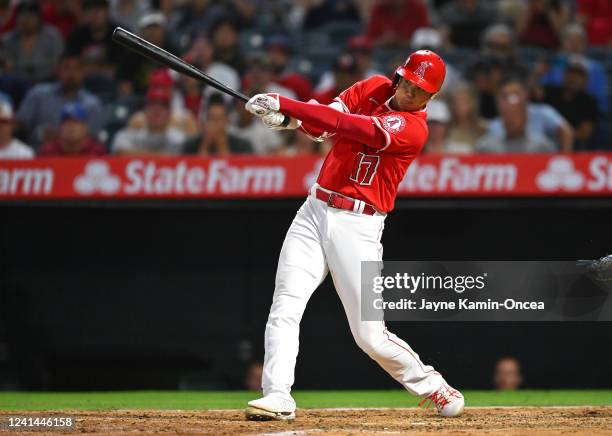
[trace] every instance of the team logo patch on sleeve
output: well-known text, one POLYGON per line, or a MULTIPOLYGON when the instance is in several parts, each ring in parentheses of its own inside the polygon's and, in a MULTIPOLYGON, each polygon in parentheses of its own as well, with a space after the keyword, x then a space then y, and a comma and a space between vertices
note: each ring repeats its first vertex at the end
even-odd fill
POLYGON ((383 117, 382 124, 384 129, 391 133, 398 133, 405 129, 406 122, 403 116, 397 114, 388 115, 383 117))

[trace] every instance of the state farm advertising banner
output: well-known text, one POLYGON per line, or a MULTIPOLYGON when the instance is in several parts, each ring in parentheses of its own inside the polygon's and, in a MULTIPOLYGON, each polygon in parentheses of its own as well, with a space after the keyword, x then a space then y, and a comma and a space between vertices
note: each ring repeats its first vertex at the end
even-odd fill
MULTIPOLYGON (((75 199, 228 198, 272 198, 305 196, 308 188, 315 181, 323 160, 320 156, 299 157, 240 157, 222 158, 166 157, 51 158, 19 161, 0 161, 0 200, 49 199, 75 199)), ((586 153, 561 155, 537 154, 446 156, 422 156, 410 166, 399 188, 399 197, 454 197, 555 196, 612 196, 612 153, 586 153)))

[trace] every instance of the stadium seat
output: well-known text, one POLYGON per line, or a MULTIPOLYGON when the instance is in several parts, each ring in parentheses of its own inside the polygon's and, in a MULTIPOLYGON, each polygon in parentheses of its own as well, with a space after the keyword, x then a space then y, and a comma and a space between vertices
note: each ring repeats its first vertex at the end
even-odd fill
POLYGON ((84 88, 97 96, 101 100, 103 104, 107 104, 115 99, 117 91, 117 83, 115 79, 103 74, 89 74, 84 80, 84 88))
POLYGON ((349 39, 353 36, 361 34, 363 30, 362 25, 359 23, 351 21, 338 21, 336 22, 331 22, 324 26, 319 32, 327 35, 333 45, 338 46, 345 47, 349 39))

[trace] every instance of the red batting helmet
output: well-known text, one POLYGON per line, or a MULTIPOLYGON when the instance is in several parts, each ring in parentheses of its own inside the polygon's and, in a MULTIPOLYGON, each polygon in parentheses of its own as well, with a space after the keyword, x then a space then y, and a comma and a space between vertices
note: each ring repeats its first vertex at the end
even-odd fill
POLYGON ((438 93, 444 81, 446 70, 444 61, 435 53, 429 50, 418 50, 410 55, 404 64, 397 69, 394 84, 397 84, 400 76, 417 86, 432 94, 438 93))

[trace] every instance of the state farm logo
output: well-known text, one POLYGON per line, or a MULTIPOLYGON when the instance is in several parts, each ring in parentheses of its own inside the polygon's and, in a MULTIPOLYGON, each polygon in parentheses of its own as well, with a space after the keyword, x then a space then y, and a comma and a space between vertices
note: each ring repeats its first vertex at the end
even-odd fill
POLYGON ((404 130, 406 123, 404 118, 400 115, 390 115, 383 118, 383 127, 388 131, 392 133, 398 133, 404 130))
POLYGON ((579 190, 584 186, 585 180, 583 174, 574 168, 574 163, 570 158, 564 157, 556 157, 549 160, 547 168, 537 176, 536 181, 539 188, 544 191, 553 191, 561 189, 568 191, 575 191, 579 190))
POLYGON ((89 195, 100 193, 105 195, 124 194, 130 196, 185 195, 220 194, 260 194, 281 192, 285 186, 286 174, 285 168, 277 166, 255 165, 237 166, 226 160, 213 160, 202 165, 202 162, 192 163, 184 160, 174 162, 138 159, 130 161, 114 174, 106 161, 96 160, 88 162, 83 173, 75 178, 73 184, 74 190, 81 195, 89 195))
POLYGON ((108 195, 116 194, 121 186, 120 178, 111 173, 108 163, 104 161, 91 161, 85 166, 85 170, 83 174, 75 178, 74 185, 75 191, 82 195, 89 195, 98 192, 108 195))
POLYGON ((518 167, 511 162, 505 163, 471 162, 465 162, 458 158, 450 157, 441 159, 437 162, 423 162, 417 159, 409 166, 404 178, 398 188, 399 192, 511 192, 516 188, 518 177, 518 167))

